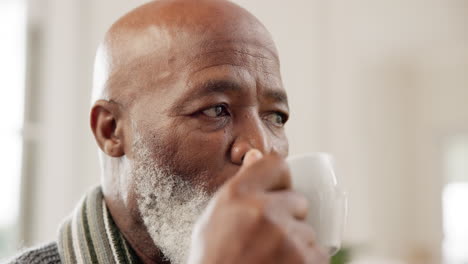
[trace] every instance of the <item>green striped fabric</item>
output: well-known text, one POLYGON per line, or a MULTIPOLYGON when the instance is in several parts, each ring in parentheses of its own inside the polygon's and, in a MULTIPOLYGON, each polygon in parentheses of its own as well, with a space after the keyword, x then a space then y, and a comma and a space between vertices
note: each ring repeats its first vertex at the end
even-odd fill
POLYGON ((136 255, 116 226, 106 206, 100 187, 96 187, 89 192, 81 201, 73 213, 61 226, 59 231, 58 248, 63 263, 68 264, 107 263, 105 264, 118 263, 140 263, 136 255))

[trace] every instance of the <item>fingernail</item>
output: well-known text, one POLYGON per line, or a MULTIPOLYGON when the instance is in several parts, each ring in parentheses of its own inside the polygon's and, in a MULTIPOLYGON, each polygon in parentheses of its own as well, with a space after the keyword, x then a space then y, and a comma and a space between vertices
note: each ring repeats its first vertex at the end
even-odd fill
POLYGON ((261 153, 260 151, 256 149, 253 149, 248 152, 252 153, 250 154, 253 155, 255 158, 260 159, 263 157, 262 151, 261 153))
POLYGON ((244 160, 244 164, 247 163, 249 164, 253 162, 262 158, 263 156, 263 155, 259 150, 255 149, 250 149, 246 154, 244 160))

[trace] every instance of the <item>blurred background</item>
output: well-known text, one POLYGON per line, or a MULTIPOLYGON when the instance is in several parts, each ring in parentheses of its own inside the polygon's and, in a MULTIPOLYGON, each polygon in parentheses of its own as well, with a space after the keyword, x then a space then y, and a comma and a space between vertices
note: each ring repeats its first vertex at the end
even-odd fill
MULTIPOLYGON (((284 83, 289 93, 292 118, 287 127, 292 154, 313 151, 331 152, 336 158, 338 176, 349 197, 349 215, 344 237, 344 246, 351 255, 353 264, 440 264, 468 264, 468 0, 255 0, 236 0, 261 19, 273 35, 280 53, 284 83)), ((0 147, 0 163, 3 170, 0 177, 0 259, 13 254, 18 249, 55 239, 60 221, 70 213, 83 193, 100 180, 97 150, 88 125, 88 117, 95 49, 107 28, 122 14, 147 1, 138 0, 0 0, 0 147)))

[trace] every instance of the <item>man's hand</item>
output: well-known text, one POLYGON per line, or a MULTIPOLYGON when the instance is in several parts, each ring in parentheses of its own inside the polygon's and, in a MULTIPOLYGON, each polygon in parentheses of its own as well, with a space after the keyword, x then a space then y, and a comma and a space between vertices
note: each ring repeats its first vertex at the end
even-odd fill
POLYGON ((242 263, 246 264, 275 263, 300 263, 323 264, 328 263, 328 255, 316 244, 312 227, 304 221, 308 208, 306 199, 301 195, 291 190, 291 178, 288 167, 284 159, 276 155, 270 155, 263 157, 259 151, 253 150, 247 153, 243 164, 238 173, 219 189, 196 224, 192 236, 192 245, 188 264, 242 263))

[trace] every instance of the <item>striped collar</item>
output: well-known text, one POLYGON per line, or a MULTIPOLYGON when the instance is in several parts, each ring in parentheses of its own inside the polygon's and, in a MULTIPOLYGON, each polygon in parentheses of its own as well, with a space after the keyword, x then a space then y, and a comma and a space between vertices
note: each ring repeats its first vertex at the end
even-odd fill
POLYGON ((121 263, 140 263, 136 255, 118 229, 109 213, 103 197, 101 187, 96 187, 91 190, 80 202, 73 213, 61 226, 59 232, 58 247, 62 263, 69 264, 75 263, 79 264, 96 263, 102 264, 121 263))

